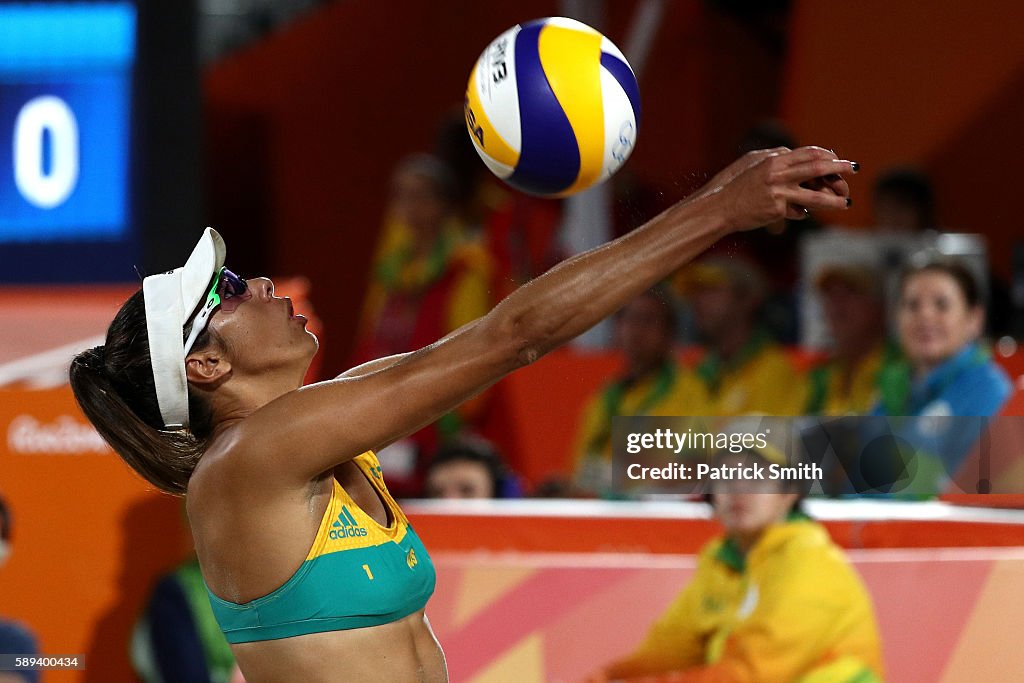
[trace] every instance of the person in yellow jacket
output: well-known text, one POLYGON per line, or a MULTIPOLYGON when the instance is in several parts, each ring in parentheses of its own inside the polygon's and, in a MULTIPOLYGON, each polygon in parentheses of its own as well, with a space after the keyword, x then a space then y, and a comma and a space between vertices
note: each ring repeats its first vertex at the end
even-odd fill
MULTIPOLYGON (((590 679, 594 682, 614 680, 691 683, 879 683, 883 675, 880 641, 871 601, 862 581, 824 529, 801 512, 800 496, 789 481, 767 479, 759 481, 734 480, 713 482, 711 499, 715 515, 726 531, 702 550, 693 580, 655 622, 640 645, 629 655, 608 665, 590 679)), ((713 465, 769 468, 771 463, 786 463, 785 452, 769 443, 766 448, 716 456, 713 465)))
POLYGON ((693 415, 736 416, 754 413, 781 415, 801 415, 804 391, 794 391, 795 369, 785 352, 757 323, 758 312, 767 293, 767 283, 756 267, 740 257, 711 256, 681 270, 674 279, 675 286, 689 300, 697 333, 706 347, 693 369, 697 390, 690 399, 696 404, 693 415))

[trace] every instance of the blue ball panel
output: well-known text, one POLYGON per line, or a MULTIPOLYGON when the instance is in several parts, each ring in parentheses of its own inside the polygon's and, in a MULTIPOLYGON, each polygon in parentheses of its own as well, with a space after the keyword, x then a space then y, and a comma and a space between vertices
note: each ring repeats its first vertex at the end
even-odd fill
POLYGON ((524 191, 536 194, 554 194, 567 189, 577 178, 580 168, 580 157, 574 132, 547 80, 540 61, 538 43, 543 24, 533 23, 523 27, 516 37, 515 54, 516 76, 520 106, 521 150, 518 164, 507 182, 524 191))
POLYGON ((639 89, 634 75, 629 66, 619 58, 608 53, 602 52, 601 57, 601 65, 613 76, 625 93, 632 107, 637 127, 639 128, 641 111, 639 89))

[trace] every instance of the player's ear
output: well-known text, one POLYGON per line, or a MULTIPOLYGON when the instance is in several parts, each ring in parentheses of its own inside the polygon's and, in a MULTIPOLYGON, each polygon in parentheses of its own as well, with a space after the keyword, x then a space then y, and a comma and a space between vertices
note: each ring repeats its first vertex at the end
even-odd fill
POLYGON ((188 382, 204 387, 209 387, 214 384, 229 376, 231 372, 231 366, 230 362, 215 345, 201 351, 190 353, 186 360, 186 375, 188 382))

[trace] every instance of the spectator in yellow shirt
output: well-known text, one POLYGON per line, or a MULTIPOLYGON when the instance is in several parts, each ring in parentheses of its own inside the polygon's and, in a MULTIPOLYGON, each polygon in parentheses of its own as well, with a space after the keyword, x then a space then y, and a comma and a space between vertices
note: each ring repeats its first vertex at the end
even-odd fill
POLYGON ((598 494, 608 494, 611 484, 611 452, 612 418, 618 416, 690 416, 695 406, 691 400, 696 388, 692 375, 674 359, 672 352, 676 325, 676 317, 667 290, 659 287, 643 293, 620 310, 614 318, 614 336, 616 344, 624 353, 625 367, 621 375, 607 384, 587 402, 576 441, 575 454, 574 484, 585 491, 598 494))
POLYGON ((394 175, 387 216, 376 257, 363 313, 362 327, 356 354, 359 361, 410 351, 439 338, 486 313, 493 304, 488 291, 492 266, 489 255, 458 215, 454 195, 454 178, 448 166, 435 156, 419 154, 408 157, 400 163, 394 175))
MULTIPOLYGON (((458 213, 454 177, 448 165, 434 156, 419 154, 406 157, 398 166, 393 177, 386 220, 371 275, 354 354, 356 364, 422 348, 488 312, 494 303, 489 290, 492 274, 492 260, 480 240, 473 236, 458 213)), ((420 496, 428 456, 444 442, 482 420, 489 394, 483 393, 379 455, 393 493, 399 496, 420 496)))
POLYGON ((884 369, 898 362, 901 355, 897 346, 886 339, 886 320, 882 274, 870 266, 858 264, 833 264, 825 267, 819 273, 815 283, 823 304, 823 312, 833 343, 829 357, 818 363, 808 372, 807 399, 804 409, 805 414, 831 416, 868 414, 879 398, 881 379, 884 369))
MULTIPOLYGON (((709 542, 701 552, 694 578, 654 624, 643 641, 631 654, 610 664, 589 679, 594 682, 616 680, 691 683, 878 683, 883 675, 880 641, 870 598, 859 576, 823 528, 801 512, 801 480, 771 479, 767 473, 764 480, 738 479, 711 481, 710 502, 726 534, 709 542)), ((740 421, 739 431, 755 434, 771 423, 764 448, 754 447, 738 453, 720 452, 711 459, 713 467, 761 467, 766 474, 773 463, 793 472, 785 450, 787 427, 755 418, 740 421)))
POLYGON ((713 256, 681 270, 674 281, 690 302, 696 331, 706 347, 694 370, 698 392, 695 397, 698 407, 692 415, 732 416, 754 413, 781 415, 799 414, 803 406, 803 392, 794 381, 795 370, 785 352, 757 323, 757 315, 767 293, 767 283, 755 266, 739 257, 713 256))

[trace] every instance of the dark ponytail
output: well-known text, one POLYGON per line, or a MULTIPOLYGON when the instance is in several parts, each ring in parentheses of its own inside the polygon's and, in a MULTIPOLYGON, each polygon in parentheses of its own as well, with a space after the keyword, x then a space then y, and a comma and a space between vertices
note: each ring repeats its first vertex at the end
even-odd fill
MULTIPOLYGON (((168 431, 164 429, 157 401, 149 351, 143 294, 141 288, 121 308, 108 329, 105 345, 83 351, 74 358, 70 367, 70 383, 78 405, 103 438, 125 462, 149 482, 164 492, 184 496, 191 475, 205 449, 212 430, 212 413, 208 402, 191 391, 189 396, 190 430, 168 431)), ((210 332, 203 332, 195 347, 198 351, 211 342, 210 332)))

